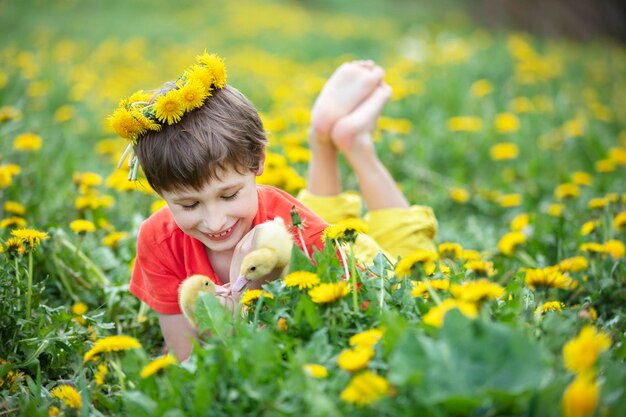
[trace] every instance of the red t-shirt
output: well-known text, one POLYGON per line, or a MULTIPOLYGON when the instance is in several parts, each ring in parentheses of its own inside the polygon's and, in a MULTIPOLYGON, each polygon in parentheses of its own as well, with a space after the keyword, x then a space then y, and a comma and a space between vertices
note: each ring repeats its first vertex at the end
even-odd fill
MULTIPOLYGON (((222 284, 211 266, 203 243, 185 234, 177 225, 168 207, 164 207, 148 218, 141 226, 137 241, 137 255, 129 288, 130 292, 158 312, 164 314, 180 314, 181 310, 178 301, 178 287, 185 278, 195 274, 202 274, 208 276, 218 285, 222 284)), ((284 191, 271 186, 257 185, 258 203, 258 210, 253 222, 252 226, 271 220, 278 216, 283 217, 288 228, 291 224, 291 207, 296 206, 305 226, 302 232, 309 253, 313 252, 313 247, 322 248, 321 235, 327 224, 299 201, 284 191)), ((300 240, 296 238, 294 227, 290 227, 294 237, 294 242, 302 249, 300 240)))

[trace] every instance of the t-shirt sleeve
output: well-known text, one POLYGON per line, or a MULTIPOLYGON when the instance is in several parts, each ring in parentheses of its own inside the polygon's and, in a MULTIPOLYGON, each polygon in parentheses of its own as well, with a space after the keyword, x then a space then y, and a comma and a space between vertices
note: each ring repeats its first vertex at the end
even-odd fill
POLYGON ((140 231, 137 241, 137 254, 129 288, 130 292, 158 313, 165 314, 181 314, 178 298, 178 287, 182 281, 180 274, 176 274, 176 267, 173 254, 168 253, 164 243, 158 244, 149 228, 145 227, 140 231))

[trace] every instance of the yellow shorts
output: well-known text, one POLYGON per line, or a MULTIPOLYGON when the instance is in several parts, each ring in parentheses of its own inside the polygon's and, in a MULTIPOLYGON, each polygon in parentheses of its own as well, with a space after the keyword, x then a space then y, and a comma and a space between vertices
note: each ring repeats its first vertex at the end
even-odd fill
POLYGON ((408 208, 394 208, 371 211, 361 217, 363 206, 361 196, 354 192, 346 192, 331 197, 314 195, 306 190, 302 190, 297 198, 330 224, 349 218, 362 218, 369 225, 369 232, 367 236, 360 236, 355 245, 355 251, 358 259, 366 262, 371 259, 382 250, 393 263, 398 258, 418 249, 436 250, 433 240, 437 230, 437 220, 431 208, 427 206, 415 205, 408 208))

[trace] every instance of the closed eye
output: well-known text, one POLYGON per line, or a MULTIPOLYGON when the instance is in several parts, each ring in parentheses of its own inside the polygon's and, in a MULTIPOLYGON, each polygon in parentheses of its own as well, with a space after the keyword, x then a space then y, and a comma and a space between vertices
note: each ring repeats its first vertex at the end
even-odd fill
POLYGON ((181 207, 185 210, 191 210, 195 208, 198 204, 198 202, 196 202, 190 205, 181 205, 181 207))
POLYGON ((236 192, 230 195, 223 196, 221 197, 222 199, 227 201, 229 200, 233 200, 238 197, 239 191, 236 192))

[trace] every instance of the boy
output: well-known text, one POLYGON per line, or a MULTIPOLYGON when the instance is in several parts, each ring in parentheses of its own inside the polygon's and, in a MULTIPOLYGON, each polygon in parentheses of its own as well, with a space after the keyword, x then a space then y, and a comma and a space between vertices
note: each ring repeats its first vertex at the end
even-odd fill
MULTIPOLYGON (((180 361, 189 356, 195 331, 182 314, 178 303, 177 292, 179 284, 192 274, 205 274, 215 282, 217 294, 227 302, 234 302, 229 283, 237 278, 242 258, 253 249, 255 226, 279 215, 289 223, 291 207, 295 205, 304 221, 304 240, 308 250, 322 246, 321 235, 328 224, 304 204, 281 190, 272 187, 256 185, 255 178, 263 172, 266 138, 258 113, 243 95, 220 79, 221 70, 214 55, 206 54, 197 58, 207 68, 218 68, 201 104, 192 96, 203 93, 201 89, 191 89, 195 67, 186 76, 186 84, 178 83, 156 94, 142 112, 152 118, 147 121, 133 113, 147 128, 137 134, 124 132, 136 141, 134 149, 149 183, 166 201, 167 205, 144 222, 138 236, 137 255, 129 290, 156 311, 166 344, 180 361), (178 89, 193 106, 191 110, 179 107, 178 89), (149 127, 156 118, 163 125, 149 127)), ((384 71, 370 61, 357 61, 341 65, 328 81, 312 109, 310 141, 312 156, 307 189, 300 198, 333 222, 348 217, 359 217, 361 202, 355 194, 341 194, 337 157, 337 151, 343 152, 358 178, 374 230, 373 237, 379 238, 384 249, 397 256, 420 247, 431 248, 437 222, 428 207, 410 207, 377 156, 372 143, 372 133, 377 119, 390 94, 390 89, 383 81, 384 71)), ((374 246, 369 249, 372 254, 379 248, 374 246)), ((128 105, 129 113, 135 110, 128 105)))

